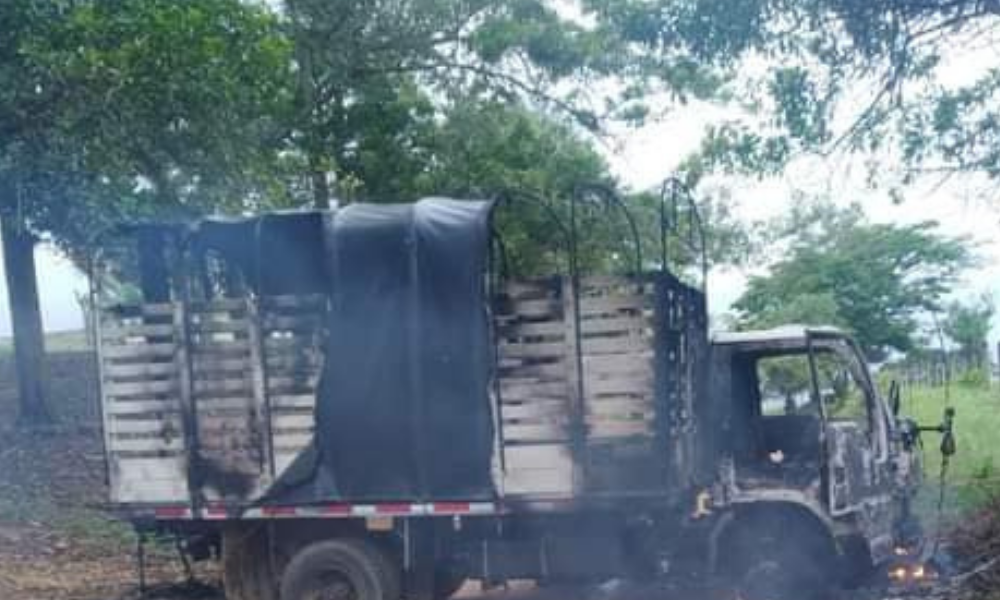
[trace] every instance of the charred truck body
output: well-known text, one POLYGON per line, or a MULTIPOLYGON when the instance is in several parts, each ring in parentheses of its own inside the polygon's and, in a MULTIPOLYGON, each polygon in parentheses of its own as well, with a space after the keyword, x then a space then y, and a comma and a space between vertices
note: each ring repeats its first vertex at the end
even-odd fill
MULTIPOLYGON (((842 582, 891 556, 906 517, 912 463, 896 436, 896 426, 852 341, 833 330, 796 328, 708 337, 704 294, 663 268, 671 242, 662 240, 663 259, 656 268, 622 275, 584 274, 572 259, 567 273, 531 279, 501 274, 502 234, 493 230, 494 203, 429 198, 410 205, 353 205, 327 213, 297 213, 136 229, 144 303, 102 309, 99 342, 105 434, 112 503, 142 528, 158 528, 221 548, 228 596, 235 600, 445 598, 469 577, 493 584, 513 579, 599 581, 611 578, 723 577, 753 594, 819 589, 827 582, 842 582)), ((664 210, 661 236, 676 230, 677 207, 664 210)))

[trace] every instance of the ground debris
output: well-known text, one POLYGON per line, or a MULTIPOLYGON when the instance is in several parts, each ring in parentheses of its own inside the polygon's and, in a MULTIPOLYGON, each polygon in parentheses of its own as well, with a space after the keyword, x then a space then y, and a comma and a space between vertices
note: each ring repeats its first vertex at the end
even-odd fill
MULTIPOLYGON (((10 430, 0 432, 0 600, 121 600, 138 598, 134 535, 128 525, 115 520, 98 508, 107 499, 102 463, 92 458, 100 455, 100 438, 93 432, 74 427, 58 431, 30 432, 10 430)), ((151 548, 147 573, 152 590, 163 600, 196 600, 214 598, 204 590, 211 589, 218 599, 219 579, 213 565, 199 565, 196 573, 203 589, 197 596, 198 584, 188 584, 181 564, 171 548, 151 548)))
POLYGON ((1000 598, 1000 495, 996 495, 983 505, 957 523, 948 534, 949 548, 959 562, 960 573, 950 578, 952 585, 950 598, 975 600, 1000 598))

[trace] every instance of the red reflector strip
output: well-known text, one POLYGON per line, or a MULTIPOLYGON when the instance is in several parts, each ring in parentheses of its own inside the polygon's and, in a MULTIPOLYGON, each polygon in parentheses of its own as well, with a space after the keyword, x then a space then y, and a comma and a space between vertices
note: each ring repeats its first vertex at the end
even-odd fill
POLYGON ((348 516, 352 514, 352 506, 348 504, 336 504, 324 506, 322 512, 327 515, 342 516, 348 516))
POLYGON ((228 517, 228 512, 225 507, 213 506, 215 507, 209 506, 204 511, 204 517, 208 519, 224 519, 228 517))
POLYGON ((264 516, 295 516, 297 512, 296 508, 291 506, 262 506, 262 512, 264 516))
POLYGON ((158 519, 172 519, 191 518, 191 512, 189 508, 184 506, 173 506, 171 507, 161 507, 154 509, 154 517, 158 519))
POLYGON ((374 506, 376 514, 410 514, 412 511, 412 505, 400 503, 401 504, 382 504, 374 506))
POLYGON ((436 514, 462 514, 470 512, 470 503, 464 502, 440 502, 432 504, 432 512, 436 514))

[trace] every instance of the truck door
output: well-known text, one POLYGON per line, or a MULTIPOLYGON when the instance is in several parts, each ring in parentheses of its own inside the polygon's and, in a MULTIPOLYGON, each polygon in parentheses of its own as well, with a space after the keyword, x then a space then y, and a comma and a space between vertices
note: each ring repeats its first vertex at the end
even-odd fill
POLYGON ((831 516, 839 516, 861 509, 865 499, 871 496, 876 486, 876 463, 881 457, 880 447, 882 443, 878 405, 864 366, 856 352, 842 339, 810 336, 809 347, 814 393, 821 407, 825 446, 824 477, 831 516))

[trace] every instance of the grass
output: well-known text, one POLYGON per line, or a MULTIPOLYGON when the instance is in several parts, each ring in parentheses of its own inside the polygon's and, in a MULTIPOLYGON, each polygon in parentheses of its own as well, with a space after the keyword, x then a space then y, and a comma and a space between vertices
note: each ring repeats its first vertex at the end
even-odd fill
MULTIPOLYGON (((920 425, 935 425, 941 422, 946 402, 956 409, 954 428, 957 451, 950 459, 946 481, 946 512, 953 516, 981 504, 991 496, 1000 493, 1000 386, 973 386, 953 384, 947 394, 944 387, 931 388, 919 387, 905 389, 902 396, 901 414, 915 418, 920 425)), ((934 511, 936 507, 940 473, 941 455, 939 448, 941 436, 933 432, 926 432, 922 435, 924 444, 923 454, 927 489, 921 498, 920 505, 923 511, 934 511)))
MULTIPOLYGON (((61 352, 80 351, 88 349, 85 332, 81 330, 50 332, 45 334, 45 344, 47 352, 61 352)), ((5 356, 13 353, 13 341, 11 337, 0 337, 0 356, 5 356)))

